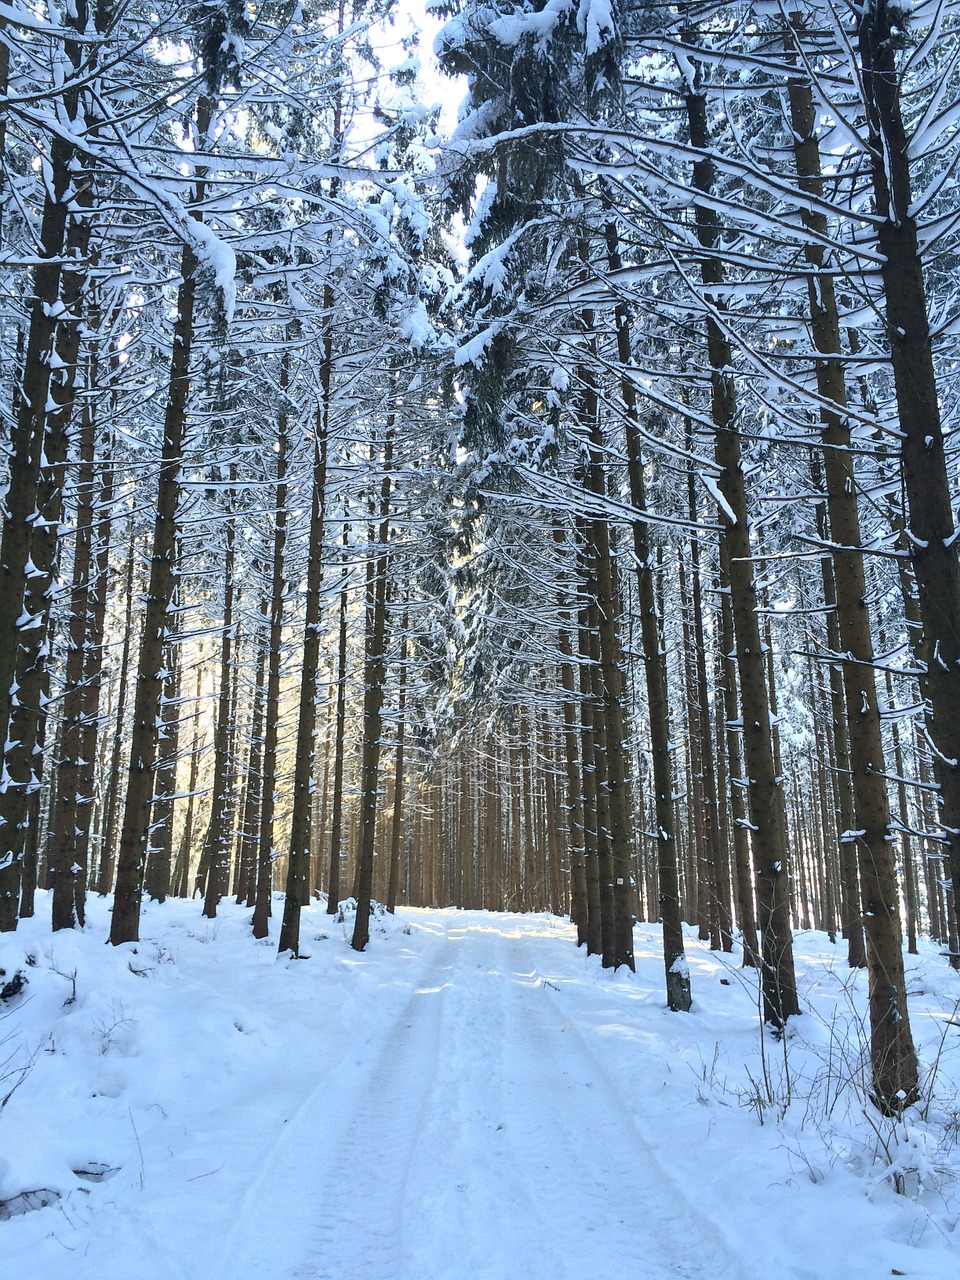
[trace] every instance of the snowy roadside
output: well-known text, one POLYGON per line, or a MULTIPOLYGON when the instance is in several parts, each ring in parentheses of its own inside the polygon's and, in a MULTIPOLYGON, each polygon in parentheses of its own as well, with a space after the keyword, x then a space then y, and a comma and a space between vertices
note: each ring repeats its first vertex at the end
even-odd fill
POLYGON ((0 940, 0 986, 22 971, 27 985, 0 1007, 0 1100, 0 1190, 0 1274, 7 1280, 324 1276, 366 1280, 371 1273, 424 1280, 506 1279, 517 1267, 530 1280, 576 1274, 599 1248, 604 1272, 651 1280, 681 1274, 709 1276, 867 1280, 896 1273, 930 1279, 955 1274, 960 1212, 960 979, 930 947, 907 961, 911 1018, 929 1082, 923 1103, 900 1122, 883 1121, 862 1101, 864 973, 851 974, 823 934, 797 934, 797 961, 805 1014, 792 1022, 786 1042, 759 1033, 752 974, 689 938, 695 1007, 688 1017, 664 1009, 657 929, 637 928, 637 975, 605 973, 573 946, 570 926, 551 917, 405 910, 381 922, 363 956, 349 950, 349 928, 314 905, 304 913, 305 960, 276 962, 274 941, 259 945, 249 937, 248 912, 225 902, 218 921, 203 921, 196 902, 147 907, 140 945, 106 947, 107 904, 93 899, 87 932, 51 934, 43 898, 36 917, 0 940))

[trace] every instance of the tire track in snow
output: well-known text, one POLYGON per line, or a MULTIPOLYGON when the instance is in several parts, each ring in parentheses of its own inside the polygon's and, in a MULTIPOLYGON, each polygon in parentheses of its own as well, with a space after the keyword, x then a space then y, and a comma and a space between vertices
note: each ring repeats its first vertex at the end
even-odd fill
POLYGON ((428 1116, 412 1166, 407 1190, 409 1202, 419 1207, 403 1246, 402 1280, 501 1280, 512 1275, 557 1277, 564 1274, 557 1261, 540 1250, 528 1266, 528 1245, 540 1212, 535 1188, 529 1187, 523 1169, 516 1168, 505 1121, 512 1045, 506 1035, 503 976, 495 962, 497 926, 469 916, 449 928, 455 963, 451 984, 443 991, 440 1056, 428 1116))
POLYGON ((732 1254, 720 1230, 673 1179, 660 1156, 634 1123, 627 1104, 595 1053, 557 1007, 535 968, 536 936, 501 937, 498 948, 507 995, 507 1028, 518 1084, 509 1120, 519 1160, 526 1160, 528 1178, 540 1188, 543 1213, 540 1229, 564 1258, 563 1269, 553 1274, 574 1276, 587 1273, 602 1254, 605 1271, 644 1275, 644 1280, 725 1280, 741 1280, 743 1264, 732 1254))
POLYGON ((220 1277, 283 1277, 290 1280, 376 1276, 381 1280, 395 1276, 401 1255, 401 1230, 406 1174, 436 1069, 442 989, 452 963, 445 940, 430 955, 387 1035, 370 1051, 371 1037, 332 1049, 342 1053, 277 1138, 245 1195, 237 1216, 238 1226, 220 1268, 220 1277))
POLYGON ((516 919, 509 935, 494 917, 457 915, 414 973, 414 986, 378 1046, 367 1038, 351 1043, 280 1134, 237 1212, 238 1226, 219 1275, 284 1280, 501 1280, 516 1274, 531 1280, 573 1280, 596 1270, 662 1280, 742 1280, 742 1265, 732 1254, 721 1228, 702 1212, 643 1133, 599 1055, 558 1006, 535 968, 540 948, 550 933, 543 921, 516 919))

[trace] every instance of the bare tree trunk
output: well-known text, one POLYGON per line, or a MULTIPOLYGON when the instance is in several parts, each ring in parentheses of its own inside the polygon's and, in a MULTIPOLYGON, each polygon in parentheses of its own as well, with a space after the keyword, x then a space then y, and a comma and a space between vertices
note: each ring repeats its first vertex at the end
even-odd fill
POLYGON ((279 940, 279 952, 299 953, 300 910, 305 902, 305 869, 309 862, 312 812, 312 782, 314 771, 318 688, 319 678, 328 441, 334 355, 332 320, 334 300, 332 288, 328 284, 324 290, 324 312, 327 317, 319 375, 321 392, 316 418, 314 445, 304 631, 293 785, 293 801, 284 907, 279 940))
POLYGON ((593 693, 592 668, 591 620, 589 610, 580 609, 578 620, 578 676, 579 682, 581 785, 584 816, 584 853, 586 892, 586 954, 602 954, 601 900, 598 844, 600 823, 598 809, 598 777, 596 769, 595 708, 593 693))
POLYGON ((394 768, 393 809, 390 842, 389 876, 385 907, 392 915, 395 911, 399 885, 400 862, 404 824, 404 765, 407 647, 408 610, 404 608, 401 624, 401 647, 399 663, 399 685, 397 709, 397 733, 394 768))
MULTIPOLYGON (((842 657, 841 666, 847 715, 868 970, 874 1099, 884 1111, 895 1114, 917 1098, 918 1070, 907 1008, 899 913, 899 902, 884 765, 880 715, 873 664, 874 656, 862 554, 859 515, 843 369, 837 354, 841 345, 839 318, 831 273, 823 271, 826 218, 806 209, 801 214, 806 226, 819 237, 805 247, 805 257, 819 271, 815 281, 811 275, 808 290, 813 340, 821 357, 816 363, 824 452, 824 467, 842 657)), ((787 81, 795 156, 801 188, 819 196, 822 183, 816 125, 818 109, 806 78, 794 77, 787 81)), ((954 683, 960 715, 960 679, 954 683)), ((960 658, 960 644, 953 653, 960 658)))
POLYGON ((546 842, 545 852, 549 887, 549 909, 554 915, 563 916, 565 908, 564 897, 561 887, 560 826, 560 808, 555 768, 556 760, 556 749, 554 737, 545 711, 541 710, 539 718, 541 739, 541 750, 538 757, 542 762, 543 790, 540 828, 545 832, 546 842))
MULTIPOLYGON (((87 836, 92 808, 93 767, 96 759, 97 713, 101 675, 106 573, 106 552, 97 544, 109 528, 112 479, 106 478, 98 495, 96 467, 97 422, 89 398, 82 411, 77 481, 76 534, 71 591, 56 805, 52 822, 50 859, 54 870, 53 929, 84 926, 87 865, 87 836), (98 497, 105 518, 97 520, 98 497)), ((88 391, 95 390, 98 364, 93 354, 88 362, 88 391)))
POLYGON ((887 330, 900 423, 902 472, 909 514, 909 548, 918 589, 926 662, 926 688, 930 705, 929 736, 938 767, 941 838, 948 850, 955 902, 960 902, 960 566, 916 218, 913 214, 909 146, 901 112, 901 78, 897 67, 898 31, 905 11, 882 0, 867 0, 859 13, 858 36, 863 88, 871 148, 871 165, 877 215, 887 330))
MULTIPOLYGON (((852 833, 856 828, 844 689, 840 663, 831 662, 829 668, 829 682, 835 768, 839 855, 841 875, 841 932, 847 942, 848 962, 851 968, 866 967, 866 955, 858 864, 854 839, 845 833, 852 833)), ((821 567, 828 648, 834 653, 841 652, 841 640, 836 608, 836 586, 832 555, 823 555, 821 559, 821 567)), ((826 502, 817 501, 816 518, 818 535, 825 544, 829 542, 826 502)), ((818 494, 822 488, 819 458, 814 454, 812 461, 812 478, 815 490, 818 494)))
POLYGON ((106 785, 106 801, 100 833, 100 860, 98 869, 97 892, 99 896, 108 896, 112 891, 118 839, 117 821, 122 793, 121 778, 126 730, 126 704, 133 631, 133 611, 137 549, 134 522, 131 517, 124 587, 125 608, 117 686, 117 703, 109 768, 106 785))
MULTIPOLYGON (((190 361, 193 342, 197 260, 191 245, 184 243, 181 259, 181 280, 178 291, 163 438, 149 583, 136 680, 127 788, 118 859, 117 880, 109 941, 115 945, 139 940, 139 918, 157 754, 158 732, 163 690, 163 652, 176 576, 176 523, 190 379, 190 361)), ((210 100, 202 96, 197 103, 197 135, 204 140, 209 135, 212 111, 210 100)), ((193 204, 200 205, 205 189, 204 176, 198 173, 193 204)))
MULTIPOLYGON (((30 321, 15 400, 16 416, 11 429, 8 482, 5 497, 0 563, 6 607, 0 635, 0 740, 8 742, 12 691, 24 631, 25 596, 30 587, 30 563, 39 487, 44 466, 44 443, 54 362, 52 358, 58 324, 61 284, 70 207, 76 196, 72 170, 76 149, 57 133, 50 142, 49 171, 38 237, 39 259, 32 274, 30 321)), ((12 851, 4 850, 0 863, 0 930, 15 928, 19 865, 12 851)), ((75 120, 79 110, 78 88, 71 85, 63 96, 63 109, 68 119, 75 120)), ((75 69, 83 56, 78 42, 65 41, 65 53, 75 69)), ((73 16, 78 28, 86 21, 79 5, 73 16)))
MULTIPOLYGON (((718 793, 708 689, 704 624, 704 606, 701 581, 700 540, 696 530, 698 516, 695 493, 695 480, 692 470, 688 469, 688 512, 693 530, 690 537, 690 563, 694 680, 697 734, 700 744, 701 789, 704 800, 708 898, 711 948, 730 953, 732 949, 731 917, 732 907, 729 891, 729 862, 727 850, 721 843, 718 807, 718 793)), ((692 428, 688 422, 687 434, 688 446, 692 449, 692 428)))
MULTIPOLYGON (((332 915, 338 911, 341 880, 344 764, 345 746, 346 691, 348 655, 347 634, 347 618, 349 598, 349 569, 344 562, 339 599, 337 686, 334 745, 334 757, 327 912, 332 915)), ((346 547, 347 533, 345 524, 343 536, 344 549, 346 547)))
MULTIPOLYGON (((894 769, 897 780, 897 801, 899 809, 899 828, 906 913, 906 928, 909 954, 916 955, 918 951, 917 942, 919 909, 915 870, 910 829, 906 776, 906 765, 900 722, 897 718, 892 726, 894 753, 894 769)), ((892 676, 888 668, 885 674, 885 681, 887 708, 892 709, 895 705, 895 699, 892 676)))
POLYGON ((379 524, 367 599, 362 752, 361 762, 357 908, 351 946, 361 952, 369 941, 369 918, 371 906, 382 726, 382 717, 386 672, 388 545, 390 536, 390 506, 392 482, 394 411, 391 405, 385 434, 379 504, 379 524))
MULTIPOLYGON (((602 728, 603 775, 600 784, 605 802, 597 807, 607 815, 601 849, 608 849, 609 871, 605 874, 601 865, 601 907, 604 899, 605 882, 608 878, 612 918, 609 940, 604 936, 604 965, 615 968, 624 965, 634 971, 631 833, 631 812, 624 717, 623 667, 619 631, 619 604, 609 527, 605 518, 599 516, 586 520, 594 582, 598 645, 596 673, 597 718, 594 729, 602 728)), ((589 491, 601 498, 607 496, 602 442, 597 414, 588 411, 587 418, 591 425, 591 458, 588 470, 589 491)))
POLYGON ((262 938, 268 935, 268 919, 271 913, 272 870, 275 851, 274 831, 279 737, 279 723, 285 579, 284 572, 286 541, 288 492, 287 476, 288 456, 288 419, 289 353, 285 351, 281 359, 280 382, 280 409, 278 414, 275 507, 271 579, 271 595, 267 649, 268 653, 261 776, 261 794, 257 848, 256 901, 252 925, 254 938, 262 938))
MULTIPOLYGON (((676 825, 665 654, 662 648, 655 587, 655 566, 648 523, 642 517, 647 509, 646 486, 641 447, 639 404, 635 382, 627 373, 633 363, 633 347, 628 309, 621 303, 614 311, 619 365, 622 371, 620 389, 625 411, 624 423, 631 505, 639 515, 632 521, 631 530, 636 570, 654 788, 660 915, 662 925, 667 1004, 672 1011, 688 1011, 691 1003, 689 972, 685 961, 677 864, 676 825)), ((611 220, 604 228, 608 265, 613 272, 623 267, 616 226, 611 220)))
MULTIPOLYGON (((263 770, 266 674, 268 642, 259 629, 255 634, 257 652, 251 712, 250 741, 247 756, 247 778, 240 826, 241 840, 241 880, 237 887, 237 902, 256 909, 259 884, 259 840, 265 777, 263 770)), ((261 604, 261 624, 269 624, 271 603, 264 594, 261 604)), ((255 909, 253 922, 254 936, 266 936, 256 932, 258 924, 255 909)), ((269 915, 269 888, 267 894, 269 915)))
POLYGON ((522 703, 517 709, 517 733, 519 756, 519 770, 515 782, 519 792, 522 815, 522 858, 523 870, 522 881, 523 887, 520 907, 521 911, 540 910, 537 901, 536 870, 533 792, 533 776, 531 767, 530 738, 532 731, 532 721, 529 708, 522 703))
MULTIPOLYGON (((76 858, 78 863, 89 870, 91 836, 98 775, 98 756, 102 753, 104 735, 101 731, 100 703, 104 679, 105 638, 114 494, 113 451, 111 442, 102 461, 102 478, 99 496, 90 593, 88 599, 88 617, 83 676, 83 701, 80 713, 82 725, 80 749, 80 765, 77 782, 79 799, 75 815, 77 827, 76 858)), ((124 643, 129 654, 129 641, 124 637, 124 643)), ((93 415, 92 405, 84 411, 93 415)))
POLYGON ((581 779, 582 775, 577 728, 577 695, 575 690, 570 635, 567 626, 562 625, 558 645, 561 656, 560 681, 563 692, 563 733, 567 804, 567 822, 570 880, 571 918, 577 929, 578 946, 586 944, 588 923, 584 818, 581 779))
POLYGON ((220 678, 214 739, 214 771, 211 796, 211 808, 198 877, 197 890, 204 893, 203 917, 216 918, 219 902, 228 891, 230 863, 230 825, 228 820, 231 808, 233 734, 231 712, 234 668, 235 626, 234 622, 236 534, 235 516, 232 509, 226 517, 225 532, 223 591, 223 618, 221 626, 220 678))
MULTIPOLYGON (((36 817, 29 821, 34 798, 41 786, 44 752, 50 607, 55 595, 64 492, 79 353, 89 225, 76 211, 89 203, 89 191, 69 199, 73 213, 66 228, 65 251, 77 265, 62 272, 57 310, 67 319, 58 321, 55 346, 58 368, 55 378, 24 367, 22 392, 13 436, 2 553, 5 578, 12 578, 15 601, 3 616, 13 625, 0 628, 0 714, 5 713, 0 816, 0 932, 16 926, 17 892, 13 887, 20 874, 28 825, 36 835, 36 817), (27 526, 18 533, 20 492, 34 475, 33 459, 17 457, 22 446, 29 456, 32 444, 23 438, 34 431, 42 437, 42 450, 27 526), (14 668, 11 680, 5 680, 6 650, 13 645, 14 668), (37 381, 45 383, 48 398, 42 405, 35 399, 37 381), (25 548, 28 556, 21 569, 20 557, 25 548)), ((61 200, 69 200, 65 174, 61 200)), ((45 331, 55 322, 47 321, 39 326, 45 331)), ((54 352, 46 351, 48 365, 54 352)), ((61 894, 59 921, 63 919, 61 894)), ((32 355, 28 338, 27 359, 32 355)))
MULTIPOLYGON (((728 548, 731 598, 742 709, 743 735, 762 946, 762 983, 765 1020, 781 1026, 788 1016, 799 1013, 789 915, 789 861, 780 782, 774 765, 771 734, 772 728, 758 615, 746 492, 736 425, 736 390, 733 375, 733 355, 728 338, 713 316, 706 317, 708 355, 711 371, 711 405, 715 428, 715 457, 720 473, 722 537, 728 548)), ((691 142, 703 157, 694 164, 693 186, 708 195, 713 185, 714 167, 710 155, 705 95, 698 84, 690 83, 685 98, 691 142)), ((722 284, 725 270, 717 252, 721 226, 715 210, 705 202, 694 205, 698 241, 707 252, 701 263, 702 281, 708 290, 722 284)))
POLYGON ((680 660, 685 698, 687 734, 688 802, 687 806, 691 838, 691 887, 695 895, 699 941, 710 941, 712 949, 719 949, 719 935, 714 927, 717 917, 712 900, 712 871, 705 817, 707 803, 703 786, 703 741, 700 733, 701 721, 696 684, 693 625, 686 581, 686 567, 682 548, 678 548, 678 586, 681 621, 682 646, 680 660))
POLYGON ((188 892, 190 867, 201 745, 200 703, 202 687, 203 662, 198 659, 194 697, 193 728, 191 738, 190 762, 186 809, 180 843, 174 870, 174 894, 179 898, 187 898, 188 892))
POLYGON ((512 886, 510 909, 517 913, 523 911, 523 854, 520 785, 521 760, 516 726, 512 727, 509 751, 510 767, 507 780, 510 797, 510 867, 512 886))
POLYGON ((158 750, 159 754, 145 878, 146 892, 151 900, 164 902, 170 890, 174 809, 176 789, 179 736, 181 665, 179 643, 174 642, 167 645, 167 678, 161 717, 162 721, 158 750))

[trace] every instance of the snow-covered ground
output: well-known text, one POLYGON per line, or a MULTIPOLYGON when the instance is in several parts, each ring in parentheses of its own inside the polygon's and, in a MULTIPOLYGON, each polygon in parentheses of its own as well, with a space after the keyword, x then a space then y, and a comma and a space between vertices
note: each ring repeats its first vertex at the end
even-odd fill
POLYGON ((960 1019, 955 1012, 960 980, 931 949, 908 961, 912 1019, 929 1080, 924 1105, 898 1124, 881 1120, 861 1100, 864 974, 851 975, 823 935, 797 936, 804 1013, 783 1042, 759 1031, 753 975, 690 939, 693 1014, 665 1010, 656 928, 637 928, 638 974, 608 974, 574 947, 570 925, 550 917, 407 910, 378 921, 366 954, 349 949, 349 922, 334 923, 318 904, 304 913, 304 960, 276 962, 274 946, 250 938, 247 912, 226 903, 217 922, 202 920, 196 902, 147 908, 139 946, 106 947, 107 907, 94 899, 87 932, 51 935, 42 898, 37 919, 0 938, 0 987, 22 970, 28 985, 0 1008, 0 1100, 23 1077, 0 1114, 0 1272, 4 1280, 225 1280, 335 1277, 339 1280, 547 1280, 591 1276, 733 1280, 873 1280, 892 1275, 953 1280, 960 1263, 960 1019))

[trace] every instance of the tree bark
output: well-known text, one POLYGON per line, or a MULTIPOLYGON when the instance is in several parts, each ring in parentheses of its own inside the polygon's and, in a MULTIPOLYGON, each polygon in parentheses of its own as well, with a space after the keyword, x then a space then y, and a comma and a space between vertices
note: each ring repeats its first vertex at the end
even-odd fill
POLYGON ((176 791, 179 734, 181 669, 180 643, 172 642, 167 645, 165 693, 161 715, 162 720, 158 750, 159 754, 149 840, 148 857, 145 873, 145 888, 149 899, 163 903, 170 890, 173 834, 174 802, 176 791))
POLYGON ((275 851, 274 831, 279 737, 279 724, 285 581, 284 573, 287 523, 288 488, 287 484, 289 353, 285 351, 281 359, 280 380, 280 405, 277 422, 277 449, 274 523, 271 572, 271 597, 267 646, 268 653, 261 776, 261 799, 257 848, 256 902, 253 920, 253 935, 257 938, 267 937, 272 885, 272 870, 275 851))
POLYGON ((388 547, 390 536, 390 510, 394 438, 394 411, 391 405, 385 434, 379 504, 379 524, 367 599, 364 674, 364 694, 360 789, 357 908, 351 944, 354 950, 363 951, 369 940, 369 919, 371 907, 383 707, 386 671, 387 599, 388 547))
POLYGON ((230 863, 233 762, 232 688, 234 672, 235 627, 234 614, 236 585, 235 580, 236 534, 235 516, 231 508, 226 517, 223 562, 223 609, 219 669, 220 676, 214 737, 214 770, 211 795, 211 808, 198 877, 197 890, 204 893, 203 917, 216 918, 219 903, 228 891, 230 863))
POLYGON ((126 724, 126 709, 129 670, 133 635, 133 615, 137 554, 137 546, 134 522, 131 517, 126 566, 124 591, 125 607, 120 661, 117 676, 117 700, 109 767, 106 784, 106 803, 102 816, 97 884, 97 895, 104 897, 109 895, 113 887, 117 842, 117 821, 122 793, 121 780, 126 724))
MULTIPOLYGON (((598 845, 599 827, 596 760, 596 744, 594 727, 595 711, 592 676, 593 658, 591 640, 591 622, 588 609, 584 608, 578 612, 578 680, 579 684, 581 787, 584 816, 584 853, 586 892, 586 916, 585 941, 588 955, 602 953, 601 902, 598 845)), ((585 581, 583 590, 585 595, 589 584, 585 581)))
POLYGON ((399 887, 400 866, 404 828, 404 765, 408 611, 405 607, 401 622, 401 647, 399 661, 399 686, 397 708, 397 732, 394 766, 393 808, 390 843, 389 875, 386 899, 386 908, 392 915, 395 911, 399 887))
MULTIPOLYGON (((655 585, 655 565, 648 522, 641 517, 647 510, 646 486, 641 447, 639 401, 635 382, 628 372, 633 365, 633 346, 628 309, 622 304, 616 307, 614 316, 620 369, 620 391, 625 413, 624 424, 631 506, 638 515, 630 522, 636 571, 654 789, 660 916, 662 927, 667 1005, 673 1011, 688 1011, 691 1004, 690 980, 684 952, 676 842, 676 820, 665 653, 661 641, 655 585)), ((605 233, 608 266, 613 273, 621 269, 622 261, 616 225, 611 221, 606 224, 605 233)))
POLYGON ((917 223, 914 216, 908 143, 901 110, 901 81, 897 66, 898 31, 905 21, 905 10, 884 0, 867 0, 859 13, 858 44, 868 126, 876 213, 880 220, 879 241, 887 330, 900 424, 902 473, 909 514, 910 554, 918 589, 926 662, 926 686, 930 705, 929 738, 939 766, 941 839, 948 852, 955 900, 960 903, 960 563, 941 419, 917 223))
MULTIPOLYGON (((874 1099, 885 1112, 894 1114, 917 1099, 918 1069, 907 1009, 897 883, 876 684, 872 638, 862 554, 858 502, 843 367, 837 356, 842 341, 832 275, 824 269, 823 239, 827 230, 824 216, 806 208, 800 212, 805 225, 821 239, 805 245, 805 257, 817 274, 809 277, 808 294, 813 342, 820 355, 816 362, 828 511, 842 656, 838 653, 844 688, 856 823, 856 836, 866 939, 874 1099)), ((788 91, 795 157, 801 189, 819 196, 822 183, 819 145, 816 134, 817 108, 806 78, 790 77, 788 91)))
POLYGON ((293 784, 293 801, 284 906, 279 942, 279 952, 299 953, 300 910, 305 903, 305 870, 309 863, 311 838, 312 797, 319 678, 328 442, 334 354, 332 326, 334 300, 331 285, 324 287, 324 313, 326 318, 320 367, 320 400, 317 410, 314 440, 305 615, 293 784))
MULTIPOLYGON (((110 942, 115 945, 139 940, 139 920, 157 756, 158 733, 163 691, 163 651, 176 578, 176 525, 194 330, 197 259, 190 244, 183 244, 164 427, 148 591, 137 672, 126 797, 120 840, 110 942)), ((197 136, 206 140, 210 131, 213 104, 203 95, 197 103, 197 136)), ((205 174, 200 172, 195 183, 194 206, 200 205, 205 189, 205 174)))
MULTIPOLYGON (((341 864, 343 856, 342 830, 343 826, 343 790, 345 745, 346 689, 348 658, 348 637, 349 569, 345 561, 339 596, 337 685, 334 742, 334 757, 327 910, 330 915, 338 912, 341 881, 341 864)), ((346 557, 347 528, 345 523, 343 533, 344 557, 346 557)))
MULTIPOLYGON (((789 1016, 799 1013, 789 915, 789 861, 780 782, 774 764, 771 737, 772 728, 758 616, 746 493, 736 421, 737 405, 731 344, 716 319, 708 314, 706 323, 713 420, 716 428, 715 459, 720 473, 718 484, 724 501, 720 509, 722 537, 728 548, 731 597, 742 710, 744 758, 748 773, 748 792, 761 933, 763 1010, 764 1019, 780 1027, 789 1016)), ((705 95, 697 84, 689 84, 685 98, 691 143, 702 155, 694 165, 693 186, 708 196, 713 186, 714 168, 710 155, 705 95)), ((712 206, 699 201, 694 207, 697 238, 707 252, 701 263, 701 278, 708 292, 723 283, 724 269, 717 252, 721 224, 712 206)))

